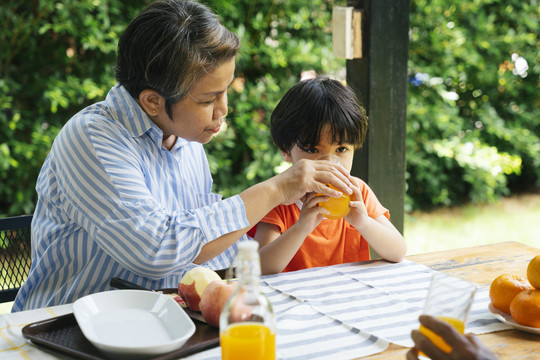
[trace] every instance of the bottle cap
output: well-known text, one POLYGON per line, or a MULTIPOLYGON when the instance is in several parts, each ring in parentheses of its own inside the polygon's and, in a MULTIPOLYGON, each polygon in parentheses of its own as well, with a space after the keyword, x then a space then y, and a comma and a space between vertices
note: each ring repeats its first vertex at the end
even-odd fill
POLYGON ((246 256, 250 254, 256 254, 258 255, 257 251, 259 245, 257 241, 253 240, 246 240, 238 242, 238 247, 239 253, 244 254, 242 255, 246 256))

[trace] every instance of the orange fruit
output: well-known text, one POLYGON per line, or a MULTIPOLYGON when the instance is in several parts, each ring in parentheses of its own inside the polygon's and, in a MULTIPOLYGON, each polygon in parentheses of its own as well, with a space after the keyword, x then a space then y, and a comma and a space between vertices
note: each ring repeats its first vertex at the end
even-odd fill
POLYGON ((515 322, 521 325, 540 328, 540 290, 535 289, 531 290, 527 290, 520 293, 512 300, 510 307, 510 313, 515 322))
POLYGON ((529 263, 527 269, 527 277, 530 284, 535 288, 540 290, 540 255, 536 255, 529 263))
POLYGON ((533 288, 528 281, 516 275, 510 274, 504 274, 497 277, 490 285, 489 296, 494 307, 506 313, 510 314, 510 305, 515 296, 522 292, 533 288))

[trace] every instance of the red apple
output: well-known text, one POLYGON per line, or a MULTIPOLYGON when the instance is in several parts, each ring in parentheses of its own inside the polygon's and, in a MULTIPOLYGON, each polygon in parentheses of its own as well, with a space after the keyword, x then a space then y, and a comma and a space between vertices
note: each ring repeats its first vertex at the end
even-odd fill
MULTIPOLYGON (((244 290, 239 292, 238 297, 241 300, 236 302, 235 306, 232 307, 230 313, 230 322, 239 322, 250 321, 252 314, 253 310, 253 306, 245 304, 242 298, 245 296, 244 290)), ((257 318, 255 321, 259 321, 257 318)))
POLYGON ((185 273, 178 286, 178 294, 182 297, 189 309, 196 311, 200 311, 200 302, 204 291, 208 284, 214 281, 220 281, 221 279, 219 275, 214 271, 208 268, 199 266, 192 269, 185 273))
POLYGON ((234 281, 226 281, 221 280, 217 281, 214 281, 208 284, 202 295, 200 306, 201 312, 205 321, 212 326, 219 327, 219 320, 221 312, 225 304, 236 288, 238 282, 234 281))

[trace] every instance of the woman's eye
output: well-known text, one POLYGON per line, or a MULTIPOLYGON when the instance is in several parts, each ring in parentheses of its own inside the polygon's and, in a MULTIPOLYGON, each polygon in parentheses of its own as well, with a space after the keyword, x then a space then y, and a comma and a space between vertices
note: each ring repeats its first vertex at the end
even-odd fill
POLYGON ((304 149, 305 152, 312 154, 316 153, 319 151, 315 148, 307 148, 309 149, 304 149))
POLYGON ((201 104, 205 105, 209 105, 213 104, 216 100, 216 98, 214 98, 208 101, 201 102, 201 104))

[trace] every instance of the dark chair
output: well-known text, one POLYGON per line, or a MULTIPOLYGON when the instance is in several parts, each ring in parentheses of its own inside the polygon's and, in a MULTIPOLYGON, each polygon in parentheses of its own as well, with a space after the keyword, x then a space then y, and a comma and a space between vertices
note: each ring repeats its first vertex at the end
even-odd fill
POLYGON ((31 244, 30 240, 31 236, 31 223, 33 215, 26 215, 14 217, 4 218, 0 219, 0 258, 1 262, 0 285, 0 303, 14 300, 20 287, 27 278, 31 264, 31 244))

